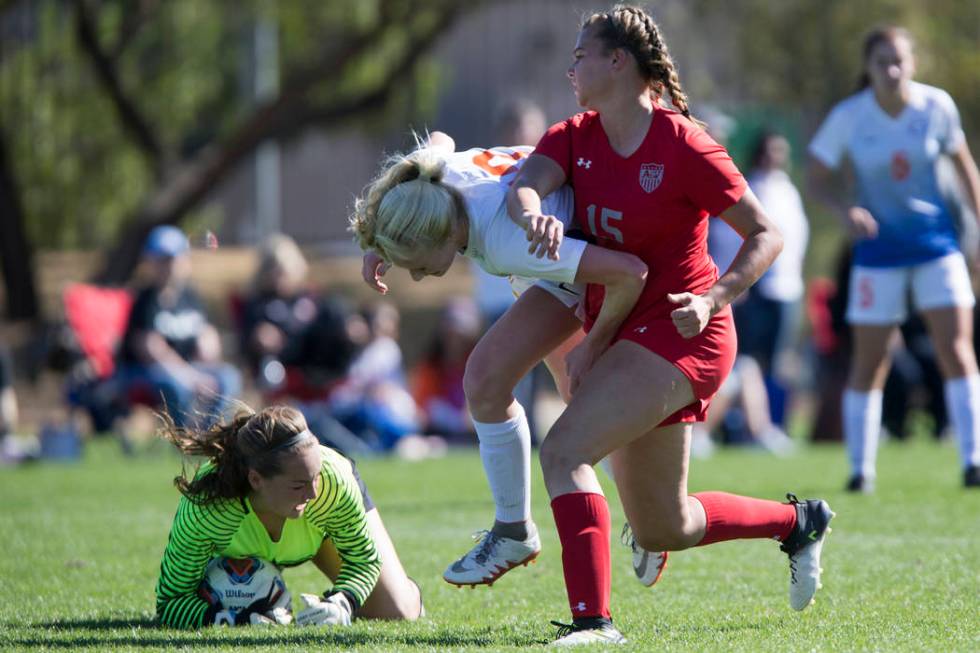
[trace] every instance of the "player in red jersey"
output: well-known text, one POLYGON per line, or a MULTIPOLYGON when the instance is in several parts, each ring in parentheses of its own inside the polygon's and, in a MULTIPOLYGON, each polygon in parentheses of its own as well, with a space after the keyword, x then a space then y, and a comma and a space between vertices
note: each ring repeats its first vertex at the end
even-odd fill
MULTIPOLYGON (((775 538, 791 559, 790 600, 797 611, 809 605, 819 584, 819 554, 832 512, 823 500, 783 503, 714 492, 687 495, 687 473, 692 422, 702 420, 711 398, 730 371, 737 343, 729 303, 759 278, 781 249, 781 238, 725 151, 689 115, 687 101, 657 24, 640 8, 620 6, 584 19, 568 73, 580 106, 588 110, 551 127, 521 171, 507 198, 511 217, 526 228, 531 246, 540 255, 556 256, 562 235, 559 223, 541 212, 540 198, 566 183, 574 187, 576 220, 605 247, 634 254, 646 263, 650 272, 642 296, 621 327, 591 336, 592 348, 573 351, 567 362, 588 370, 541 448, 541 461, 563 550, 562 559, 573 624, 562 625, 556 645, 625 641, 610 619, 609 511, 592 465, 610 454, 619 495, 638 545, 649 550, 679 550, 731 539, 775 538), (707 215, 718 215, 746 239, 736 259, 721 278, 706 249, 707 215), (668 110, 660 102, 666 95, 678 111, 668 110)), ((602 288, 589 286, 586 329, 603 328, 592 320, 603 303, 602 288)))

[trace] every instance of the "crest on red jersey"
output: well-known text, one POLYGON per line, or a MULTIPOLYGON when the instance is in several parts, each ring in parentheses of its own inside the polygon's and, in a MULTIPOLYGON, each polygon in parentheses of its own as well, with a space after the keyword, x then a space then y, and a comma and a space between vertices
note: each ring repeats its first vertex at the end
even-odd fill
POLYGON ((650 193, 656 189, 660 184, 663 177, 664 165, 655 163, 646 163, 640 165, 639 182, 641 186, 646 193, 650 193))

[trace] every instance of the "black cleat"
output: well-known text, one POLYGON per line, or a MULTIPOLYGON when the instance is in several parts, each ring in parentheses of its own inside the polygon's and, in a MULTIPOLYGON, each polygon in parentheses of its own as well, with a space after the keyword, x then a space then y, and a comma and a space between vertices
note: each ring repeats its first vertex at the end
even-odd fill
POLYGON ((820 578, 822 571, 820 559, 825 536, 831 532, 829 522, 835 515, 824 500, 813 500, 799 501, 795 495, 787 494, 790 504, 795 506, 797 513, 797 524, 779 548, 790 557, 791 578, 789 591, 791 607, 799 612, 813 603, 816 591, 821 588, 820 578))
POLYGON ((857 493, 870 494, 875 491, 875 485, 874 480, 861 474, 856 474, 851 476, 845 487, 846 492, 857 493))
POLYGON ((963 483, 965 488, 975 488, 980 487, 980 466, 974 465, 969 465, 964 471, 964 478, 963 483))

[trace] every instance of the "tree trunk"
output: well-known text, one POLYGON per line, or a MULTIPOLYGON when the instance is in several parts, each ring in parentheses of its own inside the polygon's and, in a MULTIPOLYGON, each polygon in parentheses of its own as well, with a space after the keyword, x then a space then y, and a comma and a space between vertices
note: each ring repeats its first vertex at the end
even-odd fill
POLYGON ((7 153, 2 133, 0 133, 0 269, 2 269, 6 294, 6 316, 12 320, 24 320, 39 321, 41 316, 36 287, 32 250, 26 234, 24 213, 21 203, 19 191, 7 153))

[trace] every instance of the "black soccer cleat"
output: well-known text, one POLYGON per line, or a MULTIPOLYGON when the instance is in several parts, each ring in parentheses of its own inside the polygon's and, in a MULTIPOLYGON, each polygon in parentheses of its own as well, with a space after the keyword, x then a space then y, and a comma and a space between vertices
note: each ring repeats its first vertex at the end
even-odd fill
POLYGON ((875 491, 875 485, 874 480, 861 474, 854 474, 849 479, 845 487, 846 492, 857 493, 870 494, 875 491))
POLYGON ((969 465, 964 471, 964 476, 963 485, 967 488, 980 488, 980 466, 974 465, 969 465))
POLYGON ((820 560, 824 539, 832 530, 829 526, 829 522, 835 515, 825 500, 813 500, 799 501, 795 495, 787 494, 788 502, 796 507, 797 522, 793 530, 780 546, 781 550, 789 555, 790 561, 791 578, 790 583, 790 603, 794 610, 800 611, 813 603, 816 591, 821 588, 820 578, 822 571, 820 560))

